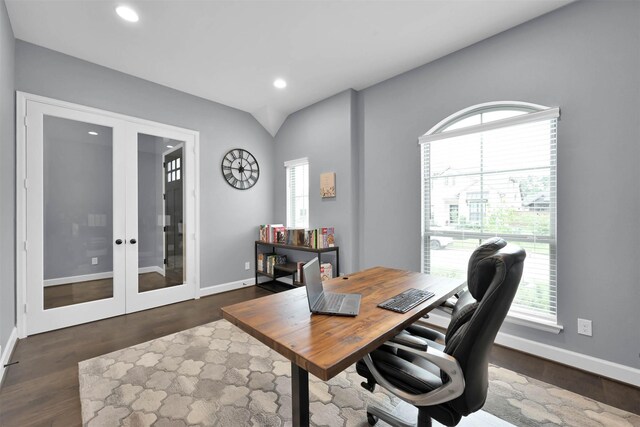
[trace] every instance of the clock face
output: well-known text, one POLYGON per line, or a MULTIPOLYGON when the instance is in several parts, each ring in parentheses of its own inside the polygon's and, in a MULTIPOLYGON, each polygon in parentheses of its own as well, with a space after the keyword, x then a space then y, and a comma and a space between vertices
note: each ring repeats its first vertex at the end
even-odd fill
POLYGON ((221 166, 223 175, 227 182, 233 187, 237 189, 244 190, 248 189, 255 185, 259 177, 259 166, 257 161, 251 153, 243 149, 237 148, 229 151, 223 158, 221 166))

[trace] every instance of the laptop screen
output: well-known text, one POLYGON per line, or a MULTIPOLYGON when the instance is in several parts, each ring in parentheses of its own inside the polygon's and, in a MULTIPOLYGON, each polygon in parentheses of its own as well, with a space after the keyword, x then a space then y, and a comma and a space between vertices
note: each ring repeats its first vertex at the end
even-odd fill
POLYGON ((310 310, 311 312, 316 303, 323 293, 323 288, 320 273, 320 266, 317 258, 315 258, 303 265, 303 274, 310 310))

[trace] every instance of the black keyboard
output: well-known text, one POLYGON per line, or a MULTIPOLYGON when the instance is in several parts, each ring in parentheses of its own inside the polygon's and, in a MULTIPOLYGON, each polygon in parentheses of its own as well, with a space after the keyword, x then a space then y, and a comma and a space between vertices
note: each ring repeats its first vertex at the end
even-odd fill
POLYGON ((379 304, 378 307, 401 313, 405 313, 425 301, 433 297, 435 294, 429 291, 411 288, 379 304))

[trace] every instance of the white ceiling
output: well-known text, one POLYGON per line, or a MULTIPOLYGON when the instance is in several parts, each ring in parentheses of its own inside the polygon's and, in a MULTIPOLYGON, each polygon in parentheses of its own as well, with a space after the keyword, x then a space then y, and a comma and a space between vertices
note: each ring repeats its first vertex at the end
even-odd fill
POLYGON ((567 4, 573 0, 481 0, 365 1, 291 0, 285 1, 141 0, 6 0, 7 6, 15 37, 35 44, 249 112, 273 135, 290 113, 349 88, 359 90, 465 47, 567 4), (115 14, 115 6, 129 4, 140 14, 140 21, 134 24, 123 21, 115 14), (276 77, 282 77, 289 83, 286 89, 278 90, 271 84, 276 77))

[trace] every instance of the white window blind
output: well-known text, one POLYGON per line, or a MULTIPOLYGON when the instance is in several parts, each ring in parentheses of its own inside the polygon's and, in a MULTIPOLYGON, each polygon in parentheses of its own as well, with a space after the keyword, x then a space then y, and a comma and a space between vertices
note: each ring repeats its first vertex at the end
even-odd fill
POLYGON ((527 253, 522 281, 509 314, 545 323, 557 323, 556 260, 556 132, 559 109, 524 108, 521 103, 511 108, 507 105, 471 109, 473 114, 451 116, 451 121, 438 123, 435 132, 420 138, 422 152, 423 244, 423 272, 452 277, 466 277, 468 259, 474 249, 487 238, 498 236, 525 249, 527 253))
POLYGON ((286 208, 287 214, 287 227, 302 228, 308 228, 309 220, 309 164, 307 158, 303 158, 285 162, 286 176, 286 198, 287 204, 286 208))

